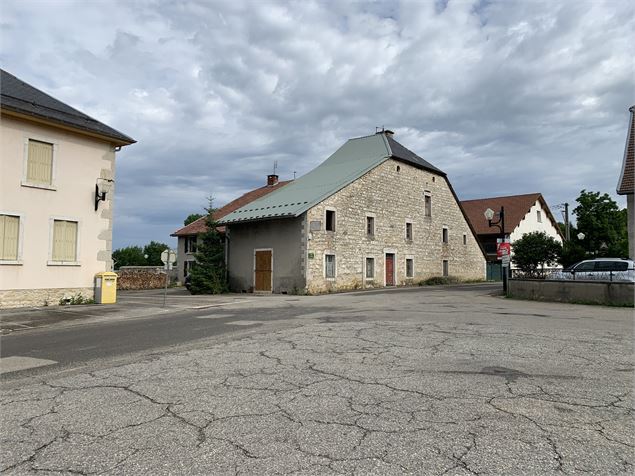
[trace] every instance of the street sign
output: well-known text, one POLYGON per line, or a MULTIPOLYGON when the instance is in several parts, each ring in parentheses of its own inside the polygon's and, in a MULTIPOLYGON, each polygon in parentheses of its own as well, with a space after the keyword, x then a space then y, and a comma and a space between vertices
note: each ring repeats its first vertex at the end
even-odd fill
POLYGON ((162 252, 161 257, 161 261, 165 264, 171 264, 175 262, 176 260, 176 254, 175 250, 167 249, 162 252))
POLYGON ((497 244, 497 259, 500 260, 504 259, 504 255, 508 257, 508 259, 511 254, 511 244, 508 242, 500 242, 498 243, 497 244))

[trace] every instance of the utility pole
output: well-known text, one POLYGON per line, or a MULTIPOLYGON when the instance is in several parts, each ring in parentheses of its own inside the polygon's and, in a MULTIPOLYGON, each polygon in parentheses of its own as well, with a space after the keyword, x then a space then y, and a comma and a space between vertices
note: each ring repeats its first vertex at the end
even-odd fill
POLYGON ((569 205, 566 201, 564 204, 565 224, 565 240, 568 241, 570 240, 570 232, 569 211, 569 205))

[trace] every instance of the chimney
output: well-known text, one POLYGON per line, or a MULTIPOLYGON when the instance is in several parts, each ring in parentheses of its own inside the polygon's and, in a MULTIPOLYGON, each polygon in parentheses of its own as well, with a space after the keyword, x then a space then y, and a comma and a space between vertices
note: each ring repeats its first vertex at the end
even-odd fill
POLYGON ((267 186, 273 186, 277 184, 279 179, 278 175, 273 174, 267 176, 267 186))

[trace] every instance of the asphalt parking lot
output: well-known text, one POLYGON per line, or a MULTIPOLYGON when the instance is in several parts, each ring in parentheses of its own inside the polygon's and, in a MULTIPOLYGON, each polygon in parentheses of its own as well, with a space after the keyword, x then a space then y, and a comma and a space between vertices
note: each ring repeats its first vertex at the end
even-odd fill
POLYGON ((174 315, 180 326, 226 326, 233 330, 135 354, 87 361, 77 368, 42 367, 38 373, 9 375, 2 381, 2 469, 9 474, 47 473, 160 474, 544 474, 557 473, 632 474, 635 457, 633 406, 633 309, 515 301, 489 295, 491 288, 474 286, 416 289, 309 297, 281 296, 260 300, 235 302, 174 315))

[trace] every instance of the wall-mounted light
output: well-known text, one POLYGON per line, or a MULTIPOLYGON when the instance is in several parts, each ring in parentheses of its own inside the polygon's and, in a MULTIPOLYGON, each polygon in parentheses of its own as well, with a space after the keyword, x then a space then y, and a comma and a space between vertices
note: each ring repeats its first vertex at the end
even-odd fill
POLYGON ((110 192, 112 184, 114 181, 110 179, 103 179, 99 178, 101 179, 97 179, 97 182, 95 186, 95 199, 94 203, 96 212, 98 209, 98 205, 100 201, 105 201, 108 193, 110 192))

